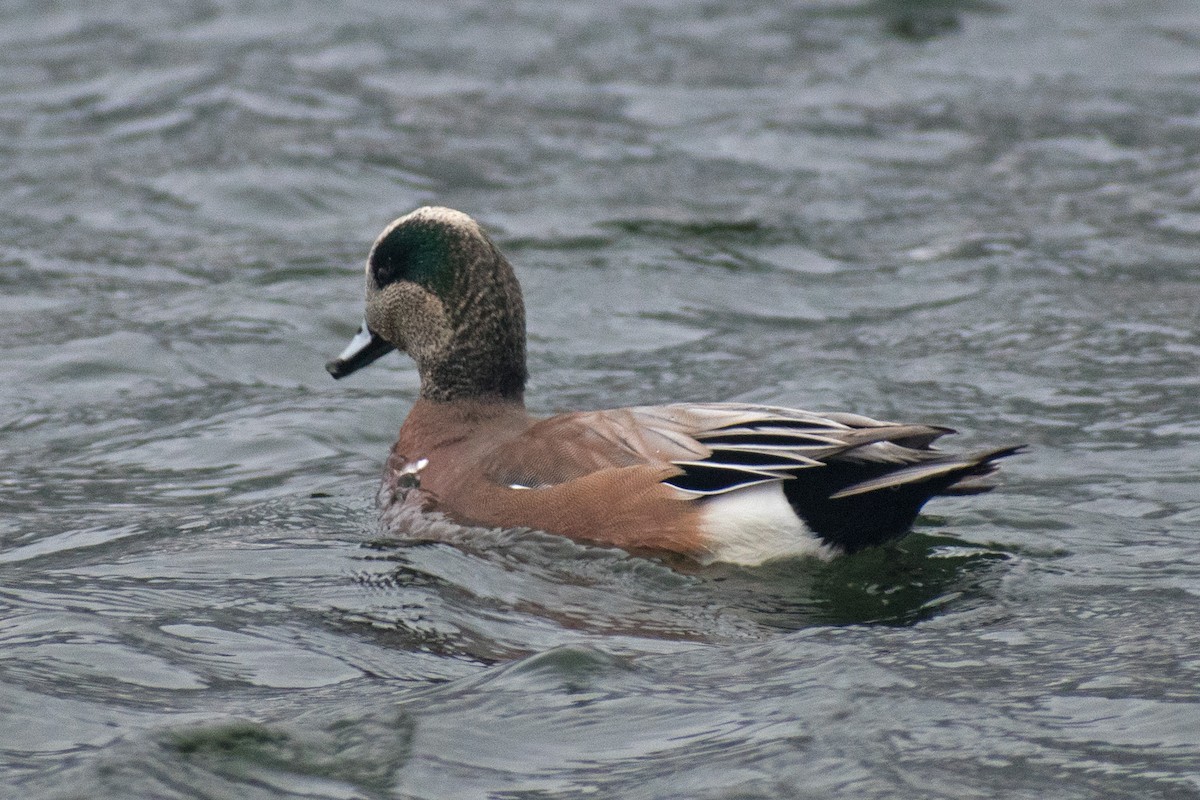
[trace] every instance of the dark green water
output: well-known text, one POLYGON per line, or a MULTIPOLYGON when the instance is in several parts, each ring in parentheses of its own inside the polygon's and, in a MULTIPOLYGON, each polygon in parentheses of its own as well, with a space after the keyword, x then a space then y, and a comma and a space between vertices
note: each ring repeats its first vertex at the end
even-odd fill
POLYGON ((231 3, 4 3, 0 16, 0 796, 28 798, 985 798, 1200 798, 1200 9, 1194 3, 1002 2, 231 3), (685 570, 532 532, 470 530, 427 519, 381 532, 371 502, 382 461, 417 387, 414 371, 398 356, 336 385, 321 368, 344 344, 360 317, 361 264, 371 240, 391 218, 431 201, 468 211, 492 230, 525 284, 530 330, 531 404, 540 411, 691 400, 749 400, 953 425, 963 448, 1029 441, 993 495, 938 501, 899 545, 834 562, 685 570))

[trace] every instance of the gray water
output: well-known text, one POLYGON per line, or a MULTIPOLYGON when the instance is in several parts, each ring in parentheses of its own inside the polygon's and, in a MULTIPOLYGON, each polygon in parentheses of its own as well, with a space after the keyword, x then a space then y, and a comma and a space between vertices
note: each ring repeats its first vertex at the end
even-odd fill
POLYGON ((180 3, 4 3, 0 22, 0 796, 28 798, 1154 798, 1200 798, 1200 9, 1193 1, 685 2, 180 3), (684 569, 530 531, 480 531, 415 517, 405 530, 380 531, 371 502, 382 461, 418 386, 411 366, 398 355, 337 384, 321 368, 345 343, 361 314, 361 261, 385 223, 424 202, 455 206, 481 219, 519 270, 530 316, 530 403, 538 412, 687 400, 746 400, 954 425, 958 448, 1030 442, 992 495, 936 501, 901 543, 837 561, 684 569))

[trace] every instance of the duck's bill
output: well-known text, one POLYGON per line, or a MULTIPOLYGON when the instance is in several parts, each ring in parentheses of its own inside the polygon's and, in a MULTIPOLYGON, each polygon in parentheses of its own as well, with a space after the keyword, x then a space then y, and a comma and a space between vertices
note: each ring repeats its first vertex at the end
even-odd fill
POLYGON ((326 369, 335 380, 344 377, 370 364, 395 348, 376 334, 370 331, 364 319, 361 328, 344 351, 335 359, 326 364, 326 369))

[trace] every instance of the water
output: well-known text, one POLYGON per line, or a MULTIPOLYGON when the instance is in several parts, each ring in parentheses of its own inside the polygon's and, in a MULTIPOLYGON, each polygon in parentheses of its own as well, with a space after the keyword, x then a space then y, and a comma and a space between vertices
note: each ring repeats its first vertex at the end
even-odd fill
POLYGON ((1200 89, 1200 10, 1187 0, 1125 6, 1094 2, 657 3, 6 3, 0 18, 0 795, 25 797, 622 798, 931 797, 1200 798, 1200 325, 1200 89), (530 310, 531 405, 539 411, 689 400, 749 400, 953 425, 961 448, 1029 441, 993 495, 936 501, 900 544, 831 563, 787 562, 756 569, 675 567, 528 531, 475 531, 424 518, 381 532, 370 503, 381 462, 417 389, 413 369, 397 356, 337 385, 321 369, 357 325, 365 248, 387 221, 426 201, 459 207, 487 224, 519 270, 530 310))

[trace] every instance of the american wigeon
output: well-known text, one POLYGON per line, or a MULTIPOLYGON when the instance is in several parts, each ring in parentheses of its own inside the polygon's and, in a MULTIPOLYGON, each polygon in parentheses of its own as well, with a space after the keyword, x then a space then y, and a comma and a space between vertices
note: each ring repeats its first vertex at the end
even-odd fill
POLYGON ((939 453, 930 444, 951 429, 934 425, 889 423, 847 413, 821 413, 741 403, 677 404, 570 413, 537 420, 526 411, 523 396, 526 377, 524 304, 511 265, 471 216, 446 208, 424 207, 392 222, 374 242, 367 261, 365 321, 348 348, 326 366, 334 378, 342 378, 396 348, 416 360, 421 389, 387 461, 381 494, 384 503, 416 502, 462 523, 504 527, 522 526, 637 551, 670 551, 700 560, 758 564, 770 559, 808 554, 826 558, 902 537, 930 496, 978 493, 992 488, 983 478, 996 470, 995 461, 1020 449, 1012 446, 966 455, 939 453))

